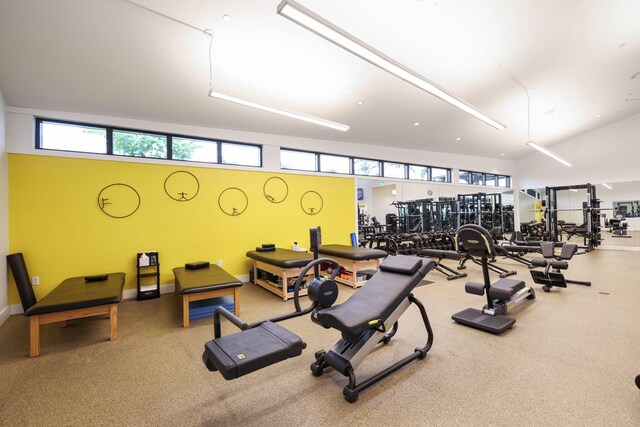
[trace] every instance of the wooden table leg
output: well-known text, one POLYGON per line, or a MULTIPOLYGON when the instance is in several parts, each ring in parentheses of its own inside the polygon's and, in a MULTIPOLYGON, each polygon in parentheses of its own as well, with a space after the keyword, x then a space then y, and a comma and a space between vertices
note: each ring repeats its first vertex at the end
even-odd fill
POLYGON ((234 314, 239 317, 240 315, 240 302, 239 293, 240 288, 239 286, 234 288, 234 314))
POLYGON ((184 294, 183 297, 183 327, 185 328, 189 327, 190 323, 189 318, 189 294, 184 294))
POLYGON ((286 272, 283 271, 282 276, 282 290, 283 294, 282 294, 284 302, 288 300, 288 281, 287 277, 286 272))
POLYGON ((257 262, 254 259, 253 265, 254 279, 253 284, 257 284, 258 276, 257 262))
POLYGON ((39 356, 40 348, 40 332, 39 315, 34 315, 29 317, 30 321, 30 357, 34 357, 39 356))
POLYGON ((110 330, 110 340, 117 340, 118 336, 117 325, 118 327, 117 316, 117 305, 118 304, 114 303, 110 304, 109 308, 110 330))

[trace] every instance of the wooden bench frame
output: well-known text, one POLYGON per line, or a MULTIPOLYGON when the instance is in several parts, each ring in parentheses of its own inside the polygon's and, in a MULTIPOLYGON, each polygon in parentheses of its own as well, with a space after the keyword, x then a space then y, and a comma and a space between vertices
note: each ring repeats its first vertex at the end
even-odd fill
POLYGON ((320 255, 333 259, 352 274, 351 280, 344 279, 337 275, 334 280, 337 282, 350 286, 356 289, 364 285, 367 281, 357 281, 357 276, 358 270, 378 270, 381 262, 383 258, 379 258, 364 260, 355 260, 322 253, 320 255))
POLYGON ((66 321, 76 319, 101 315, 109 315, 110 325, 110 340, 116 340, 118 336, 117 329, 117 303, 110 303, 101 305, 83 308, 39 314, 29 316, 30 322, 30 357, 35 357, 40 355, 40 326, 46 324, 62 322, 62 326, 66 326, 66 321))
MULTIPOLYGON (((253 260, 254 284, 260 286, 269 291, 281 297, 285 301, 294 296, 294 292, 288 292, 288 287, 287 283, 289 278, 297 278, 302 270, 303 267, 289 268, 285 268, 263 262, 264 261, 253 260), (258 277, 258 269, 266 271, 282 278, 283 287, 281 288, 270 283, 258 277)), ((307 295, 307 289, 305 288, 299 290, 299 296, 307 295)), ((309 271, 308 275, 313 274, 313 271, 309 271)))
MULTIPOLYGON (((189 315, 190 311, 189 302, 214 298, 222 296, 232 296, 234 301, 234 313, 236 316, 240 316, 240 300, 239 296, 240 294, 239 290, 241 286, 237 286, 229 288, 183 294, 182 295, 183 326, 186 329, 190 326, 190 320, 189 315)), ((178 293, 177 286, 176 287, 176 294, 178 293)))

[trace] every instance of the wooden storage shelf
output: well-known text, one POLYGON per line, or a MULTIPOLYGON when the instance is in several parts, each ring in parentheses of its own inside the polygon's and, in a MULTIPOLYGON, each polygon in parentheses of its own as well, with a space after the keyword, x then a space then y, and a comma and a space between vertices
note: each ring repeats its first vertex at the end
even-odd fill
MULTIPOLYGON (((287 283, 289 278, 297 278, 301 272, 303 268, 284 268, 265 263, 260 261, 254 260, 254 284, 260 286, 269 291, 281 297, 285 301, 286 301, 294 296, 294 291, 289 292, 287 283), (264 270, 281 278, 283 283, 283 287, 278 286, 271 283, 266 280, 259 278, 258 270, 264 270)), ((300 296, 307 295, 307 288, 301 288, 299 294, 300 296)), ((313 275, 313 270, 306 274, 309 275, 313 275)))

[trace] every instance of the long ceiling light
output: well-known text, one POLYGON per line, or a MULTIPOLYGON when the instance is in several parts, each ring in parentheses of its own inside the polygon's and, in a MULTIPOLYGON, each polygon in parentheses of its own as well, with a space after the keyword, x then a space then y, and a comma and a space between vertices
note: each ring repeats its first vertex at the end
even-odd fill
POLYGON ((527 142, 528 147, 529 146, 550 157, 567 166, 569 167, 573 166, 570 163, 562 159, 553 153, 549 150, 539 145, 532 141, 527 142))
POLYGON ((441 99, 497 129, 504 129, 506 126, 493 119, 455 97, 420 75, 376 50, 323 18, 295 2, 290 0, 282 0, 277 9, 277 13, 322 37, 357 56, 409 83, 441 99))
POLYGON ((345 132, 350 129, 350 126, 316 117, 299 113, 291 112, 245 100, 210 90, 209 96, 257 109, 277 114, 296 119, 323 126, 345 132))
POLYGON ((612 190, 612 186, 611 185, 606 183, 602 183, 602 185, 606 188, 610 190, 612 190))

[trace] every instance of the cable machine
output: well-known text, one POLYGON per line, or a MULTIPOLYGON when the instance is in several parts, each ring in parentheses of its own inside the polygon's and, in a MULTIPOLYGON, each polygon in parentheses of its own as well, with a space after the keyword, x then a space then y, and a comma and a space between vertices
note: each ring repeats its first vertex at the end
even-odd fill
POLYGON ((601 212, 600 201, 596 195, 596 186, 588 184, 556 187, 546 187, 546 212, 545 210, 546 234, 547 238, 552 241, 557 242, 561 240, 563 231, 570 236, 575 235, 582 236, 583 238, 586 251, 590 251, 599 246, 602 240, 601 236, 600 213, 601 212), (587 193, 587 199, 582 204, 582 209, 558 209, 558 191, 575 190, 586 189, 587 193), (583 224, 573 227, 567 225, 558 220, 558 211, 579 211, 581 210, 583 214, 583 224))

